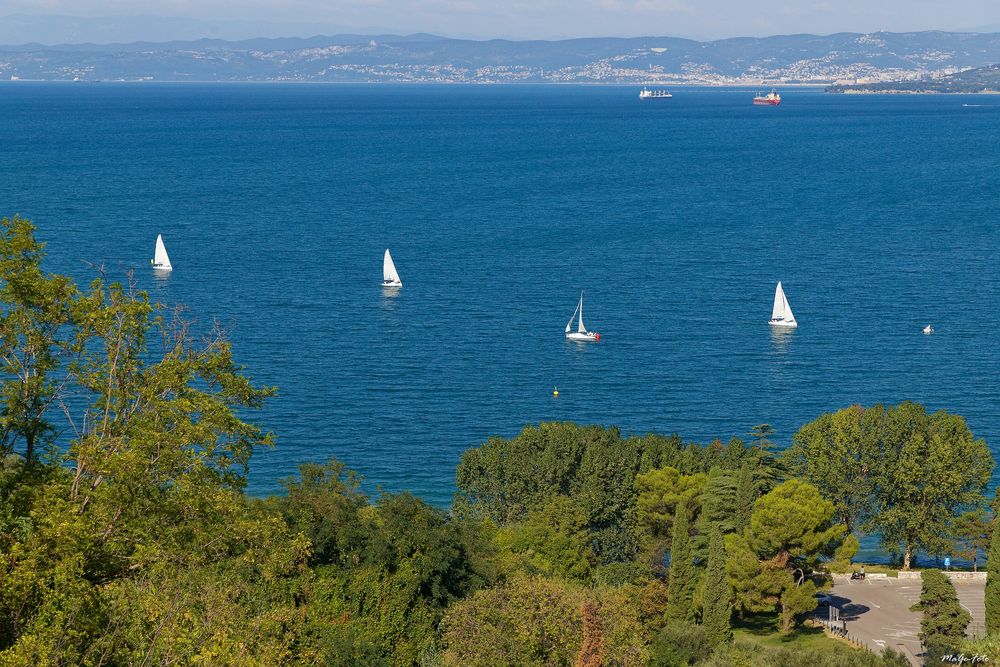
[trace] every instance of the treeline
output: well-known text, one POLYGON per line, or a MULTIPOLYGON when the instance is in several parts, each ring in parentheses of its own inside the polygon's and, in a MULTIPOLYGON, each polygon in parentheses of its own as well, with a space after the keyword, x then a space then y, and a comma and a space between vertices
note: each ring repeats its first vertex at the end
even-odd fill
MULTIPOLYGON (((899 654, 876 655, 835 642, 784 649, 755 642, 746 627, 767 627, 793 640, 817 605, 816 593, 829 586, 828 570, 848 568, 861 532, 872 532, 905 560, 988 545, 991 521, 982 495, 993 465, 984 442, 973 438, 962 418, 913 405, 844 409, 804 426, 787 452, 775 453, 766 424, 756 427, 749 439, 698 445, 662 435, 622 436, 616 429, 549 422, 526 428, 514 439, 493 438, 463 455, 457 471, 458 494, 447 512, 407 494, 364 495, 359 478, 338 461, 303 465, 280 496, 257 500, 243 493, 252 452, 271 445, 271 437, 244 417, 274 392, 248 379, 221 334, 199 339, 181 316, 150 303, 146 294, 98 276, 86 289, 42 270, 43 250, 29 221, 14 217, 0 224, 0 665, 684 665, 905 665, 899 654)), ((940 652, 960 642, 953 627, 930 624, 927 632, 940 652)), ((938 585, 927 595, 927 609, 952 610, 949 594, 938 585)), ((995 602, 1000 625, 1000 584, 995 602)))

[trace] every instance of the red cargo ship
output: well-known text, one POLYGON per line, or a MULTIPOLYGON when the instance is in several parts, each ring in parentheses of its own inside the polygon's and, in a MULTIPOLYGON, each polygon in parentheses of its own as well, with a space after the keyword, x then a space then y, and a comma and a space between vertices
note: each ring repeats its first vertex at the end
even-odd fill
POLYGON ((778 106, 781 102, 781 96, 773 88, 770 93, 766 95, 759 93, 754 97, 753 102, 754 105, 769 106, 778 106))

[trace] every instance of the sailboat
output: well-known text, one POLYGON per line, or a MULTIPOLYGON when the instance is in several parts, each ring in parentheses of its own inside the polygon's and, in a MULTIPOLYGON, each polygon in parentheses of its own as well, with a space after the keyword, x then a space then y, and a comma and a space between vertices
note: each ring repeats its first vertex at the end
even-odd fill
POLYGON ((931 324, 927 324, 923 329, 923 334, 928 335, 933 334, 934 330, 931 324))
POLYGON ((771 319, 770 318, 769 325, 776 326, 794 328, 798 326, 787 300, 780 281, 779 281, 776 289, 771 319))
POLYGON ((162 235, 158 235, 156 239, 154 257, 151 261, 153 269, 163 271, 172 271, 172 267, 162 239, 162 235))
POLYGON ((583 294, 581 291, 581 296, 576 309, 566 325, 565 332, 565 336, 568 340, 587 342, 599 342, 601 337, 599 333, 589 331, 585 328, 582 316, 583 302, 583 294), (576 331, 572 331, 573 320, 578 317, 578 325, 576 331))
POLYGON ((389 249, 386 249, 384 256, 383 267, 383 281, 382 285, 385 287, 402 287, 402 283, 400 279, 390 254, 389 249))

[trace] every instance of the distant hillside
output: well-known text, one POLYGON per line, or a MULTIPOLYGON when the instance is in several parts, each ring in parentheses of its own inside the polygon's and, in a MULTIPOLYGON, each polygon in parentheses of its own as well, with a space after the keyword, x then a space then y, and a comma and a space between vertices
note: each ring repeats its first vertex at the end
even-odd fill
POLYGON ((427 35, 345 35, 236 41, 204 40, 186 42, 48 46, 32 45, 0 47, 0 79, 83 80, 403 82, 467 82, 696 83, 717 85, 747 83, 828 83, 866 79, 885 81, 939 76, 1000 61, 1000 34, 922 32, 777 36, 765 38, 737 38, 705 42, 666 37, 576 39, 557 41, 458 40, 427 35))
POLYGON ((827 92, 838 93, 990 93, 1000 92, 1000 65, 986 66, 930 79, 905 81, 892 81, 865 83, 849 85, 837 85, 827 88, 827 92))

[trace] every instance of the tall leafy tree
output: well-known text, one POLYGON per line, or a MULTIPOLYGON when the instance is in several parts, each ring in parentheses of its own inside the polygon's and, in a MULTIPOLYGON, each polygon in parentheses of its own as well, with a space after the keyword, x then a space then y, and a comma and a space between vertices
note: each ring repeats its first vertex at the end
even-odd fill
MULTIPOLYGON (((289 534, 281 518, 251 511, 242 492, 252 451, 271 443, 271 437, 243 418, 247 411, 260 406, 273 390, 257 387, 234 360, 228 343, 218 331, 202 339, 178 313, 167 317, 140 291, 98 278, 86 293, 73 294, 68 320, 59 331, 74 352, 61 369, 60 386, 48 388, 63 405, 68 418, 69 443, 35 495, 17 537, 0 560, 0 615, 10 619, 0 640, 15 663, 170 662, 197 660, 213 649, 223 662, 233 644, 207 649, 212 637, 235 636, 254 622, 252 608, 232 609, 221 586, 207 574, 214 567, 235 595, 250 595, 260 581, 271 582, 272 589, 251 594, 278 607, 291 602, 290 588, 276 584, 300 575, 309 548, 303 537, 289 534)), ((262 631, 256 637, 261 656, 289 640, 262 631)))
POLYGON ((954 552, 956 556, 972 561, 973 571, 978 571, 979 556, 981 552, 985 553, 989 548, 991 540, 990 522, 984 509, 978 508, 963 513, 952 521, 951 531, 956 541, 954 552))
POLYGON ((991 476, 993 461, 985 441, 975 438, 962 417, 942 411, 929 415, 923 407, 914 403, 904 403, 887 411, 882 453, 875 494, 877 511, 866 524, 867 529, 880 533, 882 545, 887 548, 902 548, 904 569, 910 567, 914 553, 918 550, 946 554, 950 546, 948 539, 953 518, 966 508, 983 504, 983 492, 991 476))
POLYGON ((785 452, 784 457, 790 469, 806 479, 820 490, 822 494, 834 503, 838 518, 846 525, 848 532, 855 532, 875 511, 878 463, 881 458, 885 421, 885 410, 880 404, 868 409, 855 405, 833 413, 825 414, 804 426, 794 435, 792 446, 785 452))
POLYGON ((20 444, 25 460, 32 461, 39 447, 46 445, 54 431, 48 412, 58 398, 66 374, 59 372, 63 363, 81 350, 73 336, 71 324, 73 305, 79 291, 68 277, 43 273, 41 265, 44 255, 44 245, 36 240, 34 226, 29 220, 16 216, 0 220, 0 302, 3 306, 0 316, 0 373, 4 378, 0 388, 0 460, 10 453, 20 444))
POLYGON ((702 621, 710 643, 716 645, 726 642, 733 636, 730 624, 732 613, 731 591, 726 576, 726 556, 723 534, 716 525, 710 529, 708 553, 705 576, 704 603, 702 621))
POLYGON ((697 574, 693 561, 690 547, 689 510, 686 503, 680 502, 676 508, 676 515, 673 527, 673 536, 670 552, 670 564, 668 584, 668 604, 666 615, 669 620, 690 621, 694 619, 695 611, 693 600, 695 588, 697 584, 697 574))

